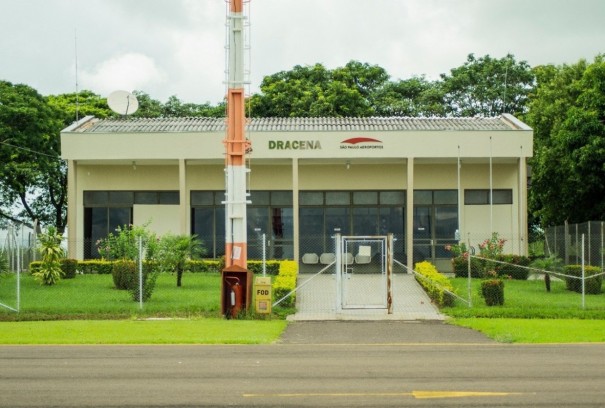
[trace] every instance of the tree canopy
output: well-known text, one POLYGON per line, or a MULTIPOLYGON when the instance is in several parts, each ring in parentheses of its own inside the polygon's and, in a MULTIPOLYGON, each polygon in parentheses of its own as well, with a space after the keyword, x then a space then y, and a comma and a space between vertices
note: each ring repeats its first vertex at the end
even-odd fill
POLYGON ((573 65, 551 66, 542 66, 535 69, 538 83, 525 120, 534 128, 534 157, 531 161, 532 167, 532 182, 529 199, 530 210, 543 226, 561 224, 565 221, 576 222, 605 219, 605 58, 602 54, 591 63, 582 60, 573 65))
POLYGON ((0 81, 0 160, 3 164, 0 168, 0 217, 11 220, 32 222, 37 219, 57 226, 59 231, 63 231, 65 224, 66 192, 62 178, 64 171, 64 163, 59 159, 60 149, 59 133, 63 124, 58 114, 36 90, 26 85, 0 81))
POLYGON ((503 58, 493 58, 488 55, 477 58, 471 53, 462 66, 452 69, 449 75, 441 74, 441 86, 444 97, 443 101, 445 106, 446 113, 453 116, 495 116, 505 113, 516 115, 525 113, 529 94, 534 84, 534 75, 529 65, 525 61, 517 62, 514 57, 510 54, 503 58))

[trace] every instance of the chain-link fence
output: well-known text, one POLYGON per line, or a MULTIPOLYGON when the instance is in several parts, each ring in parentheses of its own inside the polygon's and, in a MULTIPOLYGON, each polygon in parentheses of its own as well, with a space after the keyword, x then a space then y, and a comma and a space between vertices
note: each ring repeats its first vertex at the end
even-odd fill
POLYGON ((565 265, 581 264, 582 258, 586 265, 598 266, 603 270, 605 249, 605 222, 601 221, 591 221, 579 224, 565 224, 561 226, 550 227, 545 229, 544 234, 544 253, 549 256, 560 258, 565 265), (582 236, 584 236, 584 245, 582 245, 582 236))

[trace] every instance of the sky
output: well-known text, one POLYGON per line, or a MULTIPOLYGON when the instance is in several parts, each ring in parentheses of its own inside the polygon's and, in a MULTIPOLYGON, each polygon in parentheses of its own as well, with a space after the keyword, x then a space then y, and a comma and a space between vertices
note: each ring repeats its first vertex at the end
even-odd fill
MULTIPOLYGON (((301 65, 323 64, 328 70, 340 67, 353 60, 383 67, 394 81, 423 75, 429 79, 438 79, 440 75, 464 64, 469 53, 501 58, 510 53, 533 66, 544 64, 572 64, 581 59, 592 61, 597 54, 605 52, 605 0, 249 0, 250 83, 248 93, 257 93, 263 77, 301 65)), ((105 97, 114 90, 140 90, 163 102, 174 94, 183 102, 217 104, 225 94, 226 1, 222 0, 0 0, 0 80, 30 85, 44 95, 67 93, 88 89, 105 97)))

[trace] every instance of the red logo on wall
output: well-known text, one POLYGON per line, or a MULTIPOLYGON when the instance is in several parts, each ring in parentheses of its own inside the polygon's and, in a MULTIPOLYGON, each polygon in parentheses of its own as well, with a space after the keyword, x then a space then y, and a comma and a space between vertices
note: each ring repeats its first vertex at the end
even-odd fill
POLYGON ((374 138, 366 137, 354 137, 341 141, 341 149, 383 149, 382 141, 374 138))

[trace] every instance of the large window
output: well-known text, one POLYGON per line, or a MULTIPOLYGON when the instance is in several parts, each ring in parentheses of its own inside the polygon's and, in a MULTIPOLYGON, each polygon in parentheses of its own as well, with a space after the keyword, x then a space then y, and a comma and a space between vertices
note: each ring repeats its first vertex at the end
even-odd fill
MULTIPOLYGON (((262 259, 263 233, 266 240, 266 258, 271 259, 291 259, 293 255, 293 224, 292 191, 252 191, 250 197, 251 204, 247 205, 247 215, 248 259, 262 259)), ((209 257, 219 257, 225 255, 225 220, 224 191, 191 191, 192 233, 197 235, 203 241, 209 257)))
POLYGON ((404 213, 405 191, 395 191, 301 191, 299 195, 300 235, 300 253, 314 253, 333 252, 334 241, 332 237, 336 232, 345 235, 367 236, 384 235, 392 232, 396 238, 395 251, 396 256, 402 256, 404 249, 404 213))
POLYGON ((491 195, 489 189, 468 189, 464 191, 464 197, 465 205, 490 205, 490 198, 493 194, 493 205, 506 204, 513 204, 512 193, 512 189, 493 189, 491 195))
POLYGON ((179 204, 179 196, 178 191, 83 191, 84 217, 84 259, 90 259, 99 258, 96 241, 106 238, 109 233, 115 231, 118 226, 129 225, 133 223, 133 205, 156 204, 179 204))

